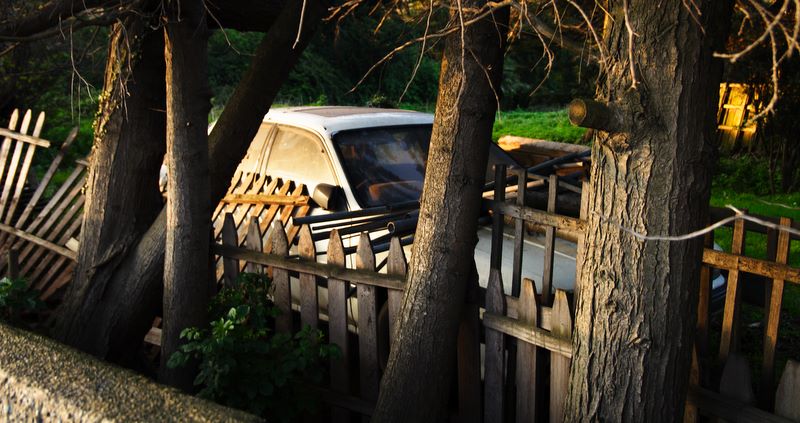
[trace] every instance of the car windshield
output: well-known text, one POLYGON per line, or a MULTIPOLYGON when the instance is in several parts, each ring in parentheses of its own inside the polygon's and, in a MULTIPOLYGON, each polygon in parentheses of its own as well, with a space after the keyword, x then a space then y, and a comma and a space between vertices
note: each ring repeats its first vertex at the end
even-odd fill
POLYGON ((413 126, 378 127, 343 131, 334 135, 333 140, 356 199, 363 208, 417 200, 421 195, 432 125, 415 125, 413 126))

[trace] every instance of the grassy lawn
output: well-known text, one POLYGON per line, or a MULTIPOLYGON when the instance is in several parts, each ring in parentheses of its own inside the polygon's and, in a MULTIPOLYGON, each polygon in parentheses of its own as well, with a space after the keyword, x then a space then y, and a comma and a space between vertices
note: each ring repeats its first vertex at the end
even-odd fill
POLYGON ((495 141, 504 135, 513 135, 530 138, 542 139, 561 142, 579 143, 585 133, 585 129, 571 125, 568 120, 566 109, 563 108, 559 110, 534 112, 517 110, 498 113, 495 123, 492 137, 495 141))

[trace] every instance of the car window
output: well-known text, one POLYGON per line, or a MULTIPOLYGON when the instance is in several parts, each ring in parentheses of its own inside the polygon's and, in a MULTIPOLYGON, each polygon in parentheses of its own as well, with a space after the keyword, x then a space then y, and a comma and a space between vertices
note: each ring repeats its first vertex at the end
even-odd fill
POLYGON ((362 207, 369 207, 418 200, 421 195, 432 125, 415 125, 413 126, 378 127, 343 131, 334 135, 334 143, 356 199, 362 207))
POLYGON ((291 127, 279 126, 270 150, 267 165, 267 173, 271 175, 290 179, 297 182, 306 184, 310 194, 318 183, 325 183, 335 185, 337 184, 331 165, 323 146, 318 137, 308 132, 291 127))

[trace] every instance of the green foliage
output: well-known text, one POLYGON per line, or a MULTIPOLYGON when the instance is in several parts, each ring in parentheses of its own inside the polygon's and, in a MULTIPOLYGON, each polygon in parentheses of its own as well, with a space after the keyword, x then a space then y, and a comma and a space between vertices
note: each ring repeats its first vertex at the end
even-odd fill
POLYGON ((495 141, 504 135, 510 135, 554 141, 573 143, 580 143, 586 130, 572 125, 571 126, 565 109, 551 111, 528 111, 518 110, 499 113, 494 125, 492 137, 495 141))
POLYGON ((43 308, 43 304, 38 297, 39 293, 33 289, 29 289, 25 280, 18 278, 11 278, 5 277, 0 280, 0 319, 13 324, 20 324, 24 322, 24 317, 43 308))
POLYGON ((223 289, 213 300, 209 310, 212 320, 208 329, 187 328, 180 335, 187 342, 169 358, 169 367, 183 366, 193 360, 200 361, 200 371, 194 383, 202 387, 199 395, 226 405, 242 409, 280 421, 293 421, 301 412, 309 410, 314 401, 304 384, 321 382, 326 361, 340 353, 334 345, 324 344, 322 333, 307 326, 295 335, 273 333, 271 326, 279 311, 268 298, 271 288, 271 280, 264 275, 247 273, 240 275, 234 287, 223 289))

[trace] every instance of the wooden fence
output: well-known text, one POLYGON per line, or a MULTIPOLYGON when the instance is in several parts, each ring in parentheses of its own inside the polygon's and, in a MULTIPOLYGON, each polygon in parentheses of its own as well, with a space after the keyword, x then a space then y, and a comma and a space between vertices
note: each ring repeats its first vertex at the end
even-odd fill
MULTIPOLYGON (((372 243, 368 234, 361 234, 355 253, 354 268, 346 268, 346 250, 338 231, 331 231, 325 263, 318 263, 311 230, 307 226, 287 231, 283 219, 274 219, 265 243, 264 221, 252 215, 246 226, 232 214, 225 214, 221 230, 223 242, 212 249, 224 262, 224 281, 232 281, 242 268, 259 272, 269 265, 275 287, 274 302, 284 312, 275 323, 279 331, 293 331, 298 329, 292 317, 292 309, 299 310, 299 324, 323 329, 330 340, 342 349, 343 358, 331 363, 330 383, 322 390, 324 398, 332 404, 331 421, 348 421, 354 415, 370 416, 376 400, 387 347, 381 340, 392 340, 385 332, 393 330, 402 298, 407 261, 399 238, 392 238, 388 252, 386 273, 377 273, 372 243), (292 234, 297 233, 296 258, 288 258, 292 234), (381 326, 379 316, 382 305, 387 309, 387 324, 381 326)), ((557 290, 554 295, 536 295, 534 281, 522 277, 521 269, 524 220, 545 216, 544 223, 552 225, 546 238, 549 276, 545 276, 545 286, 551 286, 555 228, 574 231, 582 225, 581 221, 524 207, 524 194, 517 197, 518 205, 503 204, 504 189, 498 188, 495 204, 495 230, 503 230, 503 213, 518 219, 514 269, 514 293, 504 293, 501 272, 495 268, 485 290, 473 282, 460 327, 458 351, 458 400, 453 404, 458 421, 502 421, 506 418, 529 422, 536 417, 561 421, 571 355, 572 307, 567 293, 557 290)), ((494 261, 501 253, 497 243, 492 254, 494 261)), ((520 184, 528 183, 523 173, 520 184)))
MULTIPOLYGON (((775 375, 780 371, 776 362, 776 351, 779 338, 779 327, 785 283, 800 284, 800 269, 787 265, 791 242, 799 238, 784 230, 769 229, 738 219, 733 225, 731 253, 713 250, 713 232, 706 239, 701 275, 697 333, 690 393, 687 410, 687 421, 695 421, 699 411, 733 421, 800 421, 800 364, 791 360, 786 363, 777 387, 775 375), (754 383, 750 363, 740 351, 740 337, 745 328, 741 320, 742 292, 747 285, 764 284, 764 309, 762 351, 759 382, 754 383), (724 308, 719 336, 719 348, 715 353, 711 349, 711 283, 713 267, 728 271, 724 308), (747 232, 767 234, 768 260, 749 258, 744 250, 747 232)), ((772 219, 759 216, 763 220, 771 221, 788 228, 799 228, 797 224, 788 218, 772 219)), ((732 212, 714 208, 711 216, 715 219, 726 217, 732 212)))
MULTIPOLYGON (((577 240, 579 252, 583 247, 585 220, 554 214, 558 190, 567 186, 555 176, 547 178, 549 198, 548 211, 526 207, 524 190, 504 190, 506 173, 502 168, 497 171, 497 186, 491 206, 493 213, 492 271, 484 289, 472 281, 459 330, 457 364, 457 393, 450 408, 452 420, 469 422, 534 421, 562 421, 572 350, 573 303, 571 294, 557 290, 550 296, 556 234, 577 240), (542 293, 536 294, 536 285, 522 274, 523 244, 530 224, 545 228, 542 293), (511 292, 504 292, 500 266, 504 223, 510 217, 514 223, 514 242, 511 292)), ((370 416, 376 399, 386 352, 381 340, 392 340, 385 332, 393 329, 403 292, 407 261, 398 238, 391 239, 385 274, 376 272, 374 248, 367 233, 360 235, 353 268, 345 266, 347 252, 337 231, 331 232, 325 263, 319 263, 311 230, 305 226, 287 231, 283 218, 271 220, 272 229, 265 239, 264 222, 257 217, 237 219, 228 213, 219 232, 230 234, 212 249, 224 262, 224 280, 231 281, 244 266, 250 271, 271 271, 275 286, 274 301, 284 312, 276 323, 279 331, 296 331, 299 324, 320 328, 343 351, 343 358, 331 363, 330 381, 321 390, 323 398, 332 405, 329 416, 333 422, 347 421, 356 416, 370 416), (381 325, 379 317, 383 305, 388 312, 388 325, 381 325), (292 246, 291 237, 296 239, 296 250, 292 246)), ((737 222, 733 254, 705 249, 696 360, 687 401, 686 421, 694 421, 700 416, 720 417, 732 421, 789 421, 796 418, 800 366, 790 361, 777 391, 769 388, 777 406, 759 408, 726 387, 712 390, 700 364, 706 362, 711 266, 728 269, 728 300, 725 307, 720 357, 728 357, 727 367, 741 368, 736 350, 739 273, 750 272, 772 279, 763 369, 774 369, 774 352, 783 281, 800 282, 800 269, 782 264, 791 239, 785 231, 769 235, 776 247, 776 261, 757 260, 740 255, 745 223, 737 222)), ((721 377, 724 385, 740 387, 740 371, 726 370, 721 377)), ((528 174, 517 171, 517 187, 528 186, 528 174)), ((762 387, 774 385, 767 372, 762 372, 762 387)))
POLYGON ((5 254, 11 251, 21 264, 17 274, 24 278, 35 288, 42 291, 42 298, 46 300, 71 280, 76 258, 77 240, 82 220, 82 211, 84 199, 83 190, 88 162, 81 160, 77 162, 74 169, 65 182, 56 187, 53 179, 77 133, 77 127, 71 131, 40 181, 36 183, 29 173, 37 149, 50 147, 50 142, 39 137, 44 121, 44 113, 39 114, 32 133, 28 134, 32 114, 29 109, 19 122, 19 113, 16 109, 12 114, 7 128, 0 128, 0 136, 4 136, 0 151, 0 253, 5 254), (45 194, 48 189, 55 191, 47 200, 45 194))

